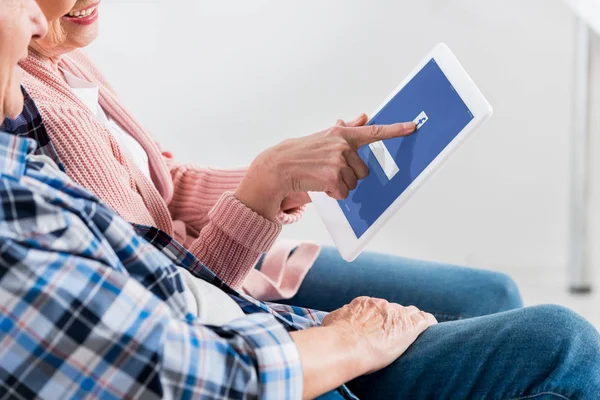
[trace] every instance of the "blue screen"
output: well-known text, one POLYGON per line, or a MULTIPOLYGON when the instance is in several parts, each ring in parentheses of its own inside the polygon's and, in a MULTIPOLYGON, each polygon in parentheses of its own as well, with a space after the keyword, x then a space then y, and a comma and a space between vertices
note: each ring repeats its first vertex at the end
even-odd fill
POLYGON ((395 164, 395 174, 391 175, 382 168, 381 157, 368 146, 358 149, 358 153, 368 166, 370 171, 369 176, 360 182, 355 190, 351 192, 347 199, 338 202, 357 237, 360 238, 370 227, 449 144, 474 117, 434 59, 431 59, 417 74, 369 123, 383 125, 411 121, 423 123, 413 135, 403 138, 390 139, 383 142, 395 164))

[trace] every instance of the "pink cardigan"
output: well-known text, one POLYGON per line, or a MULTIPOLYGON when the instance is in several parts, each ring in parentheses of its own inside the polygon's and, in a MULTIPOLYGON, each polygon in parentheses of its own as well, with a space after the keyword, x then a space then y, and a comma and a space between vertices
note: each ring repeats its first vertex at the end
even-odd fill
POLYGON ((225 170, 176 163, 169 152, 163 152, 150 136, 124 107, 111 87, 88 57, 82 51, 75 51, 63 57, 59 66, 79 77, 98 84, 100 104, 107 114, 137 140, 148 154, 152 181, 148 180, 130 160, 125 157, 114 137, 76 96, 61 76, 53 70, 50 64, 30 51, 29 57, 20 64, 24 71, 23 84, 37 104, 52 142, 70 177, 95 194, 129 222, 157 227, 178 239, 201 261, 232 287, 245 289, 250 295, 265 300, 288 298, 294 295, 319 252, 317 244, 289 242, 278 243, 271 249, 281 230, 281 223, 293 223, 300 218, 304 208, 282 211, 277 221, 267 220, 242 204, 232 193, 245 174, 246 168, 225 170), (260 272, 254 269, 258 256, 268 251, 260 272))

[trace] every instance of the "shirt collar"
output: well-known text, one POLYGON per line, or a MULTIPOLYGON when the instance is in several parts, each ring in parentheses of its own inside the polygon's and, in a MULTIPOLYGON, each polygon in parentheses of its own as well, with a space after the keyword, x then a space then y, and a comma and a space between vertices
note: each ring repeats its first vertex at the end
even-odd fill
POLYGON ((34 152, 37 146, 34 140, 9 134, 0 131, 0 176, 6 176, 18 180, 25 174, 27 157, 30 154, 34 152))

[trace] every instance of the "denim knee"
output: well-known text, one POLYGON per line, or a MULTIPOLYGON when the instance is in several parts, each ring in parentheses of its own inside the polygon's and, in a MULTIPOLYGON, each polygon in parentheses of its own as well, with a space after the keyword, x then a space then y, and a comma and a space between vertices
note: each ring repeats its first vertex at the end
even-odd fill
POLYGON ((562 343, 565 350, 576 350, 595 360, 595 364, 600 366, 600 334, 596 328, 584 318, 575 312, 565 307, 557 305, 541 305, 539 306, 531 307, 534 319, 545 325, 546 328, 539 332, 538 339, 545 340, 551 340, 562 343))
POLYGON ((511 277, 503 273, 493 272, 488 273, 484 289, 486 293, 485 301, 489 303, 490 313, 495 313, 507 311, 523 307, 523 301, 517 285, 511 277))
POLYGON ((528 315, 523 329, 525 336, 523 341, 533 346, 538 354, 546 354, 546 363, 548 379, 547 384, 549 389, 554 387, 561 388, 562 394, 568 398, 595 399, 600 398, 600 335, 597 329, 582 317, 573 311, 561 306, 553 305, 544 305, 528 308, 528 315))

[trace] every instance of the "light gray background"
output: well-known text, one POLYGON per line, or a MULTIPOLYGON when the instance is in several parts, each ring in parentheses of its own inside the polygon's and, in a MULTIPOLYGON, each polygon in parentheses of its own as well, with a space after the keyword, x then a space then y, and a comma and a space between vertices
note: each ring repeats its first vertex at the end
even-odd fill
MULTIPOLYGON (((130 1, 105 1, 101 8, 101 35, 90 51, 128 105, 161 144, 180 160, 218 166, 249 164, 261 150, 286 138, 311 133, 331 125, 338 118, 351 118, 361 112, 370 113, 437 42, 444 41, 451 47, 495 109, 495 114, 369 245, 369 249, 408 256, 488 268, 542 268, 562 273, 567 261, 568 204, 568 154, 574 17, 560 0, 514 0, 492 1, 470 0, 371 1, 361 0, 250 1, 152 0, 130 1)), ((285 229, 283 236, 331 243, 315 211, 309 211, 301 223, 285 229)), ((593 238, 600 227, 598 212, 593 213, 593 238)), ((595 187, 591 199, 600 205, 595 187)), ((600 167, 593 161, 594 177, 600 167)), ((598 264, 600 254, 594 254, 593 261, 598 264)), ((593 91, 594 98, 600 93, 600 86, 593 91)), ((597 132, 597 117, 592 126, 597 132)))

